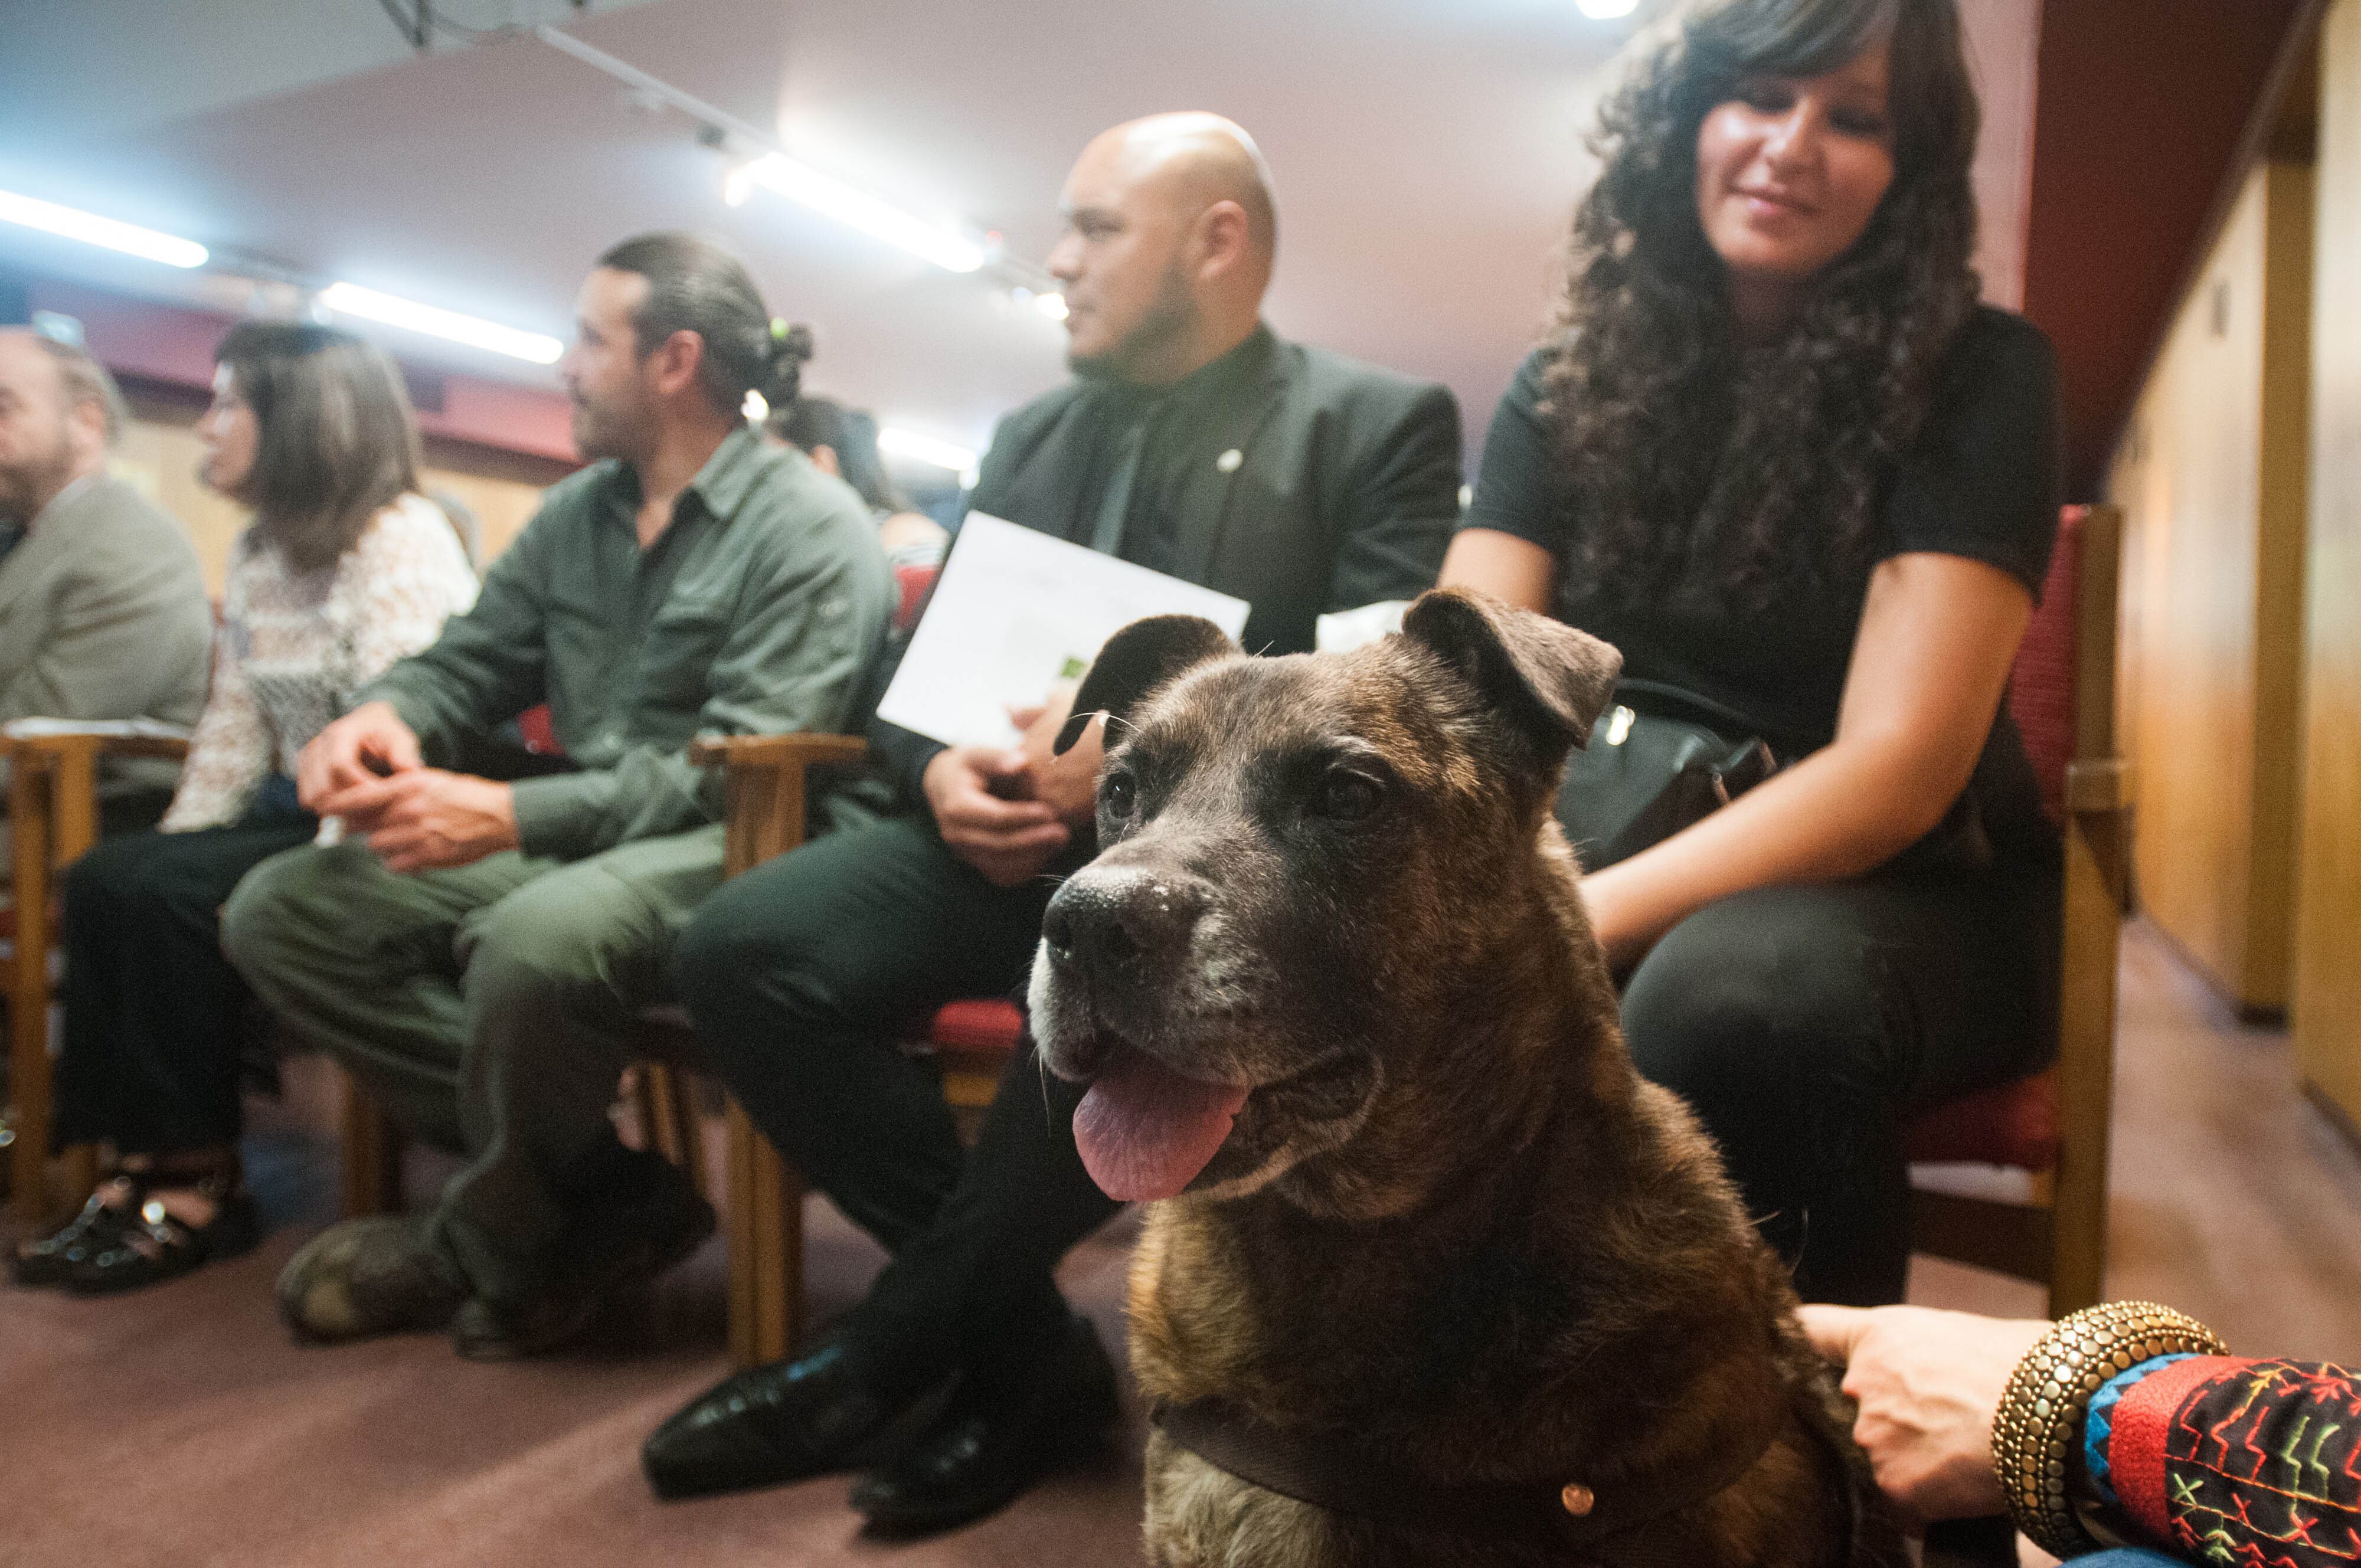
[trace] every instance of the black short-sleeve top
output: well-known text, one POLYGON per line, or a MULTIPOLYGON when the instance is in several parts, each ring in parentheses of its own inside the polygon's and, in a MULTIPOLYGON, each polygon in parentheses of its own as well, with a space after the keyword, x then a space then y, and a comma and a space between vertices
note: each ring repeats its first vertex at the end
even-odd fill
MULTIPOLYGON (((1878 502, 1882 532, 1866 564, 1758 612, 1685 607, 1657 597, 1642 601, 1579 579, 1574 562, 1583 520, 1560 478, 1554 432, 1541 411, 1546 350, 1536 350, 1522 365, 1491 422, 1474 499, 1460 526, 1506 532, 1549 549, 1561 563, 1558 614, 1621 651, 1625 676, 1678 686, 1748 717, 1784 759, 1802 755, 1831 740, 1871 571, 1882 559, 1914 551, 1949 554, 1989 563, 2039 594, 2056 536, 2061 497, 2059 417, 2054 356, 2041 331, 2014 313, 1982 306, 1963 327, 1942 368, 1937 396, 1913 444, 1894 461, 1878 502)), ((2019 742, 2004 709, 1978 774, 2015 796, 2033 790, 2019 742)))

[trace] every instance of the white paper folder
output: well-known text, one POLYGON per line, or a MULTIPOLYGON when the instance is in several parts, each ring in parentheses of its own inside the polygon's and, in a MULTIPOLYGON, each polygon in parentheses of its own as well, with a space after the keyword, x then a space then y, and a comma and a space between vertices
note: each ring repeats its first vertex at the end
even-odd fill
POLYGON ((1239 638, 1249 610, 1248 603, 982 513, 968 514, 897 673, 876 711, 887 721, 950 745, 1012 745, 1019 737, 1005 710, 1041 703, 1056 683, 1079 679, 1109 636, 1130 621, 1162 614, 1197 614, 1239 638))

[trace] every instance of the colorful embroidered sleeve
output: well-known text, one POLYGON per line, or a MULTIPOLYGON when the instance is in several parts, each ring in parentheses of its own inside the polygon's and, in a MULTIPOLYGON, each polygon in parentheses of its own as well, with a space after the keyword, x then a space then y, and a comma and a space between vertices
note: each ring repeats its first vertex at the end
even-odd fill
POLYGON ((2092 1454, 2094 1475, 2115 1500, 2125 1535, 2170 1550, 2185 1561, 2239 1568, 2318 1568, 2361 1563, 2361 1389, 2347 1371, 2333 1365, 2189 1356, 2167 1361, 2121 1391, 2104 1415, 2105 1435, 2092 1454))

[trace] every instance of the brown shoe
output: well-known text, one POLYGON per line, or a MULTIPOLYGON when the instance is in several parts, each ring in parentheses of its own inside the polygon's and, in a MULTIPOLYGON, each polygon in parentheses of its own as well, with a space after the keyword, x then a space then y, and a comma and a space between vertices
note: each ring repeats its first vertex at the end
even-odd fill
POLYGON ((281 1315, 297 1339, 315 1343, 340 1343, 394 1332, 442 1329, 448 1324, 468 1293, 431 1246, 425 1216, 378 1216, 341 1222, 307 1244, 291 1257, 279 1277, 277 1297, 281 1315))
POLYGON ((565 1241, 555 1282, 527 1301, 498 1304, 478 1296, 468 1300, 453 1320, 454 1346, 461 1356, 476 1360, 504 1360, 545 1354, 574 1343, 610 1306, 644 1294, 664 1272, 696 1252, 715 1229, 715 1213, 679 1168, 658 1158, 638 1164, 639 1191, 593 1222, 582 1223, 565 1241))

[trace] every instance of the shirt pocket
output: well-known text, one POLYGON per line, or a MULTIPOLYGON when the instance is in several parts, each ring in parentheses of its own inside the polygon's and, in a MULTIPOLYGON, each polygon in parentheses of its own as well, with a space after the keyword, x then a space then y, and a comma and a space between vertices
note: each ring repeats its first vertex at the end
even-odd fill
POLYGON ((730 603, 719 595, 675 600, 664 606, 652 620, 642 649, 638 684, 646 703, 656 710, 691 713, 701 708, 710 693, 712 670, 730 630, 730 603))

